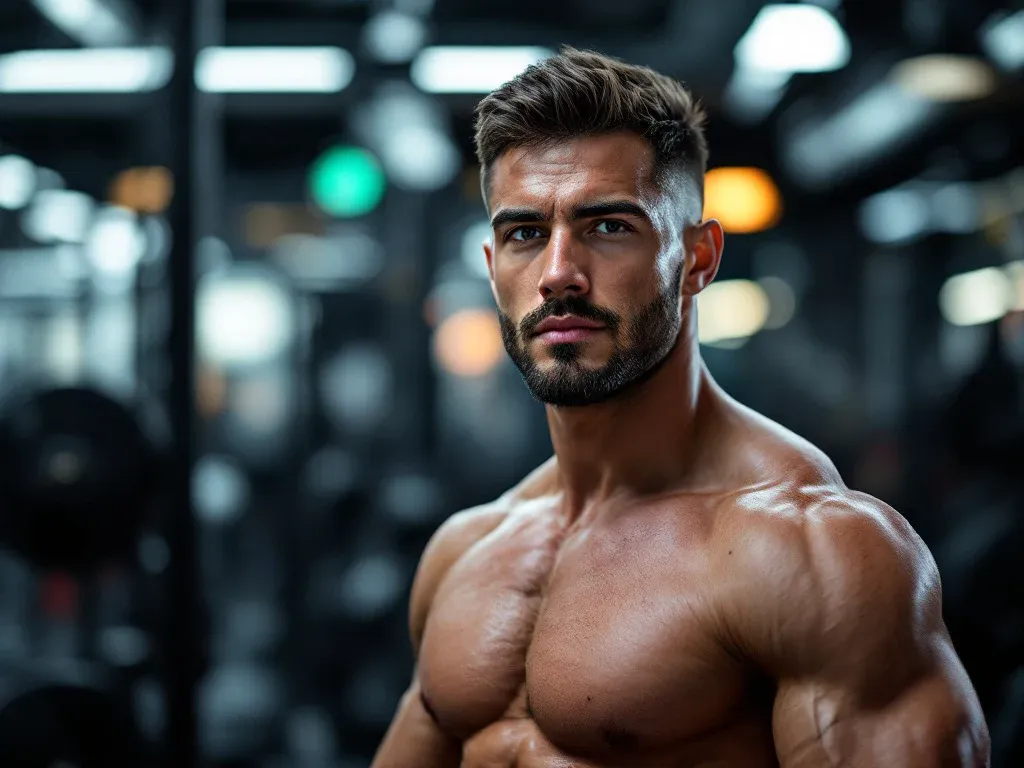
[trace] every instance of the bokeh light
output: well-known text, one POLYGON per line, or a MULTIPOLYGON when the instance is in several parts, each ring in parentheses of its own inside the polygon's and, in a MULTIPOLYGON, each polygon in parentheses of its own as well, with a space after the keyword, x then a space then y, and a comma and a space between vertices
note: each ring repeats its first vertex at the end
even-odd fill
POLYGON ((727 232, 739 234, 758 232, 776 226, 782 214, 782 197, 775 183, 766 171, 752 167, 721 167, 709 171, 706 176, 704 217, 717 219, 727 232))
POLYGON ((311 169, 309 182, 312 199, 326 213, 339 218, 351 218, 366 215, 375 209, 382 200, 386 187, 386 179, 382 168, 376 157, 367 150, 357 147, 343 146, 329 149, 316 161, 311 169))
POLYGON ((436 360, 443 370, 456 376, 473 377, 484 375, 496 367, 504 355, 504 349, 497 317, 493 311, 481 309, 466 309, 457 312, 446 318, 437 329, 434 338, 434 351, 436 360))

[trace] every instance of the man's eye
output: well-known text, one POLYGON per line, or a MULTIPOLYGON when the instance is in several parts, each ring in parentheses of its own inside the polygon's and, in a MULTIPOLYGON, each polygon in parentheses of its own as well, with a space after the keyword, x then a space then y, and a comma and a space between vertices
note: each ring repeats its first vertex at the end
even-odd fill
POLYGON ((518 227, 509 233, 508 238, 510 240, 522 242, 534 239, 541 236, 541 233, 539 229, 535 227, 518 227))
POLYGON ((603 221, 598 224, 596 228, 596 231, 601 234, 613 235, 625 233, 629 231, 629 227, 622 222, 611 220, 609 221, 603 221))

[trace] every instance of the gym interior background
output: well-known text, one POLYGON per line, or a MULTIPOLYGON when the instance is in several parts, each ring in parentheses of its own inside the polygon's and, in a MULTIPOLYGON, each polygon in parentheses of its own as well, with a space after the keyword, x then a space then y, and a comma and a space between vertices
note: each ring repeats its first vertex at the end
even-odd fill
POLYGON ((429 534, 452 512, 494 497, 550 454, 546 424, 503 352, 480 247, 488 232, 471 145, 471 111, 481 95, 563 44, 591 48, 677 76, 696 90, 710 111, 707 208, 729 232, 720 279, 700 297, 702 350, 713 373, 731 393, 825 448, 850 484, 894 504, 928 541, 943 572, 946 621, 985 706, 998 768, 1024 766, 1024 399, 1024 14, 1019 3, 990 0, 856 0, 769 4, 752 0, 517 0, 1 0, 0 5, 0 627, 0 762, 4 765, 366 767, 410 676, 406 590, 429 534))

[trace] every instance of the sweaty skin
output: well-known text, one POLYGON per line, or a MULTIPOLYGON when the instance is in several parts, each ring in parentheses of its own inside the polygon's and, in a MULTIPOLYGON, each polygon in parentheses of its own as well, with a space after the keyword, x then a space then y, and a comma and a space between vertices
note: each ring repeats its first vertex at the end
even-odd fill
MULTIPOLYGON (((942 625, 940 583, 932 557, 905 520, 882 502, 847 488, 828 458, 806 441, 734 401, 716 385, 699 358, 694 298, 713 278, 721 256, 721 228, 689 213, 680 224, 670 213, 686 206, 650 189, 650 148, 635 134, 615 134, 505 153, 494 165, 491 212, 536 210, 536 221, 498 226, 487 254, 498 309, 518 324, 546 302, 571 293, 627 320, 665 288, 681 258, 677 339, 653 372, 596 404, 546 408, 555 456, 495 502, 454 515, 436 532, 422 557, 412 590, 409 620, 417 669, 372 768, 975 768, 988 765, 988 736, 978 701, 942 625), (611 199, 634 201, 645 215, 624 215, 579 221, 580 206, 611 199)), ((579 366, 597 372, 612 358, 623 337, 598 332, 580 346, 579 366)), ((519 338, 536 378, 566 370, 540 337, 519 338)))

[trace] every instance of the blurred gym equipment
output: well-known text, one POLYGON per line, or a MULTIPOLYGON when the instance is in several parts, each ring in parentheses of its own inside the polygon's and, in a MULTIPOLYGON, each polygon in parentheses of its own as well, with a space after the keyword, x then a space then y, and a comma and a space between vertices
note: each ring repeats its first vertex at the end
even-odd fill
POLYGON ((0 401, 0 530, 3 542, 39 568, 58 568, 75 572, 88 571, 104 563, 125 559, 133 555, 139 531, 158 486, 158 452, 153 438, 130 408, 102 393, 86 388, 62 388, 19 392, 0 401))
POLYGON ((946 528, 933 550, 944 582, 943 596, 947 624, 986 711, 993 742, 993 766, 1020 766, 1019 756, 1024 750, 1024 688, 1020 672, 1024 649, 1024 578, 1018 564, 1024 541, 1024 495, 1021 491, 1019 468, 1024 457, 1024 404, 1016 364, 1007 354, 999 324, 989 326, 987 348, 976 370, 966 378, 948 410, 949 441, 961 478, 957 490, 946 494, 937 510, 946 528))

